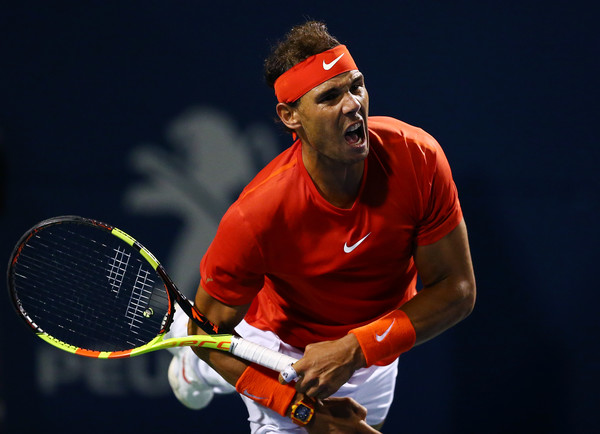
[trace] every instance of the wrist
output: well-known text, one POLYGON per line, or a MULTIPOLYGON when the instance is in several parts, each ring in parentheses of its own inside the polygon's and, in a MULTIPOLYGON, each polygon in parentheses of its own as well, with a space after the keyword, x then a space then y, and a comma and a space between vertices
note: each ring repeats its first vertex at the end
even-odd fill
POLYGON ((297 393, 290 405, 286 414, 286 416, 292 419, 295 424, 306 427, 313 422, 316 411, 317 402, 313 399, 303 394, 297 393))
POLYGON ((414 327, 406 313, 401 310, 396 310, 369 324, 350 330, 349 334, 354 335, 358 341, 366 362, 366 366, 370 366, 374 364, 384 365, 392 362, 401 354, 411 349, 414 345, 416 341, 416 333, 414 327))
POLYGON ((353 367, 355 371, 359 369, 367 366, 365 355, 358 339, 355 334, 350 332, 342 339, 347 339, 349 343, 349 353, 351 357, 352 361, 353 367))
POLYGON ((277 374, 273 371, 258 365, 250 364, 236 382, 236 391, 262 405, 275 411, 282 416, 286 416, 297 393, 292 385, 287 384, 283 385, 279 383, 277 374))

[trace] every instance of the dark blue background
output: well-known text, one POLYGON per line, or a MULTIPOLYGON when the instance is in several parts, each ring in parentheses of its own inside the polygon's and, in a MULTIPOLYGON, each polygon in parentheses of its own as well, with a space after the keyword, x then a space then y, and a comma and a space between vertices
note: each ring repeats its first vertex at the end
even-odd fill
MULTIPOLYGON (((272 43, 306 17, 326 20, 332 33, 348 46, 367 79, 372 113, 390 115, 424 128, 440 141, 451 163, 469 229, 478 285, 478 303, 472 315, 453 330, 403 356, 395 401, 384 431, 412 433, 586 433, 596 431, 599 422, 598 283, 597 255, 599 198, 598 153, 598 21, 590 5, 576 2, 487 2, 455 1, 335 2, 311 6, 273 2, 217 6, 200 1, 64 2, 26 1, 0 7, 0 118, 3 186, 1 208, 0 256, 7 259, 20 234, 39 220, 58 214, 79 214, 104 220, 131 232, 161 257, 168 257, 181 222, 172 216, 134 214, 123 206, 123 191, 139 178, 128 161, 131 150, 142 142, 164 143, 164 126, 191 106, 204 105, 222 110, 242 125, 270 122, 274 115, 274 97, 262 80, 262 62, 272 43)), ((122 385, 132 378, 126 373, 139 366, 164 380, 165 356, 152 355, 100 367, 82 362, 65 369, 74 378, 50 392, 40 389, 39 351, 55 351, 38 342, 16 318, 6 298, 0 305, 0 431, 14 433, 57 429, 64 433, 105 429, 127 432, 187 431, 202 424, 206 432, 247 432, 244 407, 236 396, 218 397, 206 411, 186 411, 164 390, 155 396, 129 384, 105 395, 98 393, 93 378, 111 378, 122 385), (115 376, 94 377, 94 369, 115 369, 115 376)), ((282 133, 277 136, 281 150, 290 142, 282 133)))

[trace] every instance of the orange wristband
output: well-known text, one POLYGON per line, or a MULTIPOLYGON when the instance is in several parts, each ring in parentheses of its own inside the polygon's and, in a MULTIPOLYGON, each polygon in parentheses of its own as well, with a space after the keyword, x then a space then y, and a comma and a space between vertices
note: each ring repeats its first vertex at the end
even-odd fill
POLYGON ((367 325, 350 330, 349 333, 353 333, 357 338, 366 360, 367 366, 375 365, 386 365, 392 363, 400 354, 409 350, 414 346, 416 339, 416 335, 415 330, 408 316, 401 310, 395 310, 389 314, 367 325))
POLYGON ((278 373, 271 370, 255 364, 250 364, 242 374, 236 383, 236 391, 262 405, 275 411, 282 416, 286 416, 287 411, 296 393, 294 386, 288 384, 284 385, 280 384, 278 380, 278 373))

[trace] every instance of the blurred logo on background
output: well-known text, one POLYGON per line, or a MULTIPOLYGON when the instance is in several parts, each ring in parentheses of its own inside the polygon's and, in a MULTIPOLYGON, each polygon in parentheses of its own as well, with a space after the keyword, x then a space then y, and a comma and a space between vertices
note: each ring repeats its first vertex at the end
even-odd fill
POLYGON ((167 125, 165 134, 168 147, 151 144, 143 144, 134 149, 130 157, 132 168, 146 178, 142 183, 132 185, 126 192, 124 198, 126 208, 145 216, 168 215, 178 217, 183 223, 181 230, 173 239, 170 257, 162 260, 166 268, 180 289, 188 296, 193 296, 199 281, 198 269, 200 260, 213 238, 221 217, 243 188, 262 167, 277 154, 278 146, 272 125, 254 124, 244 127, 239 125, 227 114, 211 107, 194 107, 183 113, 167 125))
MULTIPOLYGON (((167 124, 165 133, 166 145, 147 143, 134 148, 130 155, 131 169, 141 175, 141 180, 125 190, 123 199, 125 208, 146 218, 158 216, 175 216, 182 222, 179 232, 173 234, 170 257, 160 259, 180 289, 189 296, 193 296, 199 281, 199 261, 212 240, 222 216, 247 183, 279 150, 273 126, 265 124, 241 126, 228 114, 211 107, 195 107, 187 110, 167 124)), ((46 345, 38 345, 36 357, 36 374, 39 390, 46 395, 60 393, 64 388, 84 386, 90 394, 98 396, 120 396, 132 394, 149 398, 171 395, 166 373, 172 355, 165 350, 130 359, 108 361, 77 357, 46 345)))

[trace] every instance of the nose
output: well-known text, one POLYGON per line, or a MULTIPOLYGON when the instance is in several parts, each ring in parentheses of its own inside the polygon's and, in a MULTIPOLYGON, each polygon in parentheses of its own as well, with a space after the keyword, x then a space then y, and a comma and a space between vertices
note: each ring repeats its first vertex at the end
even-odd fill
POLYGON ((344 114, 353 114, 359 111, 362 105, 360 100, 358 96, 353 94, 352 92, 347 92, 344 96, 343 108, 344 114))

